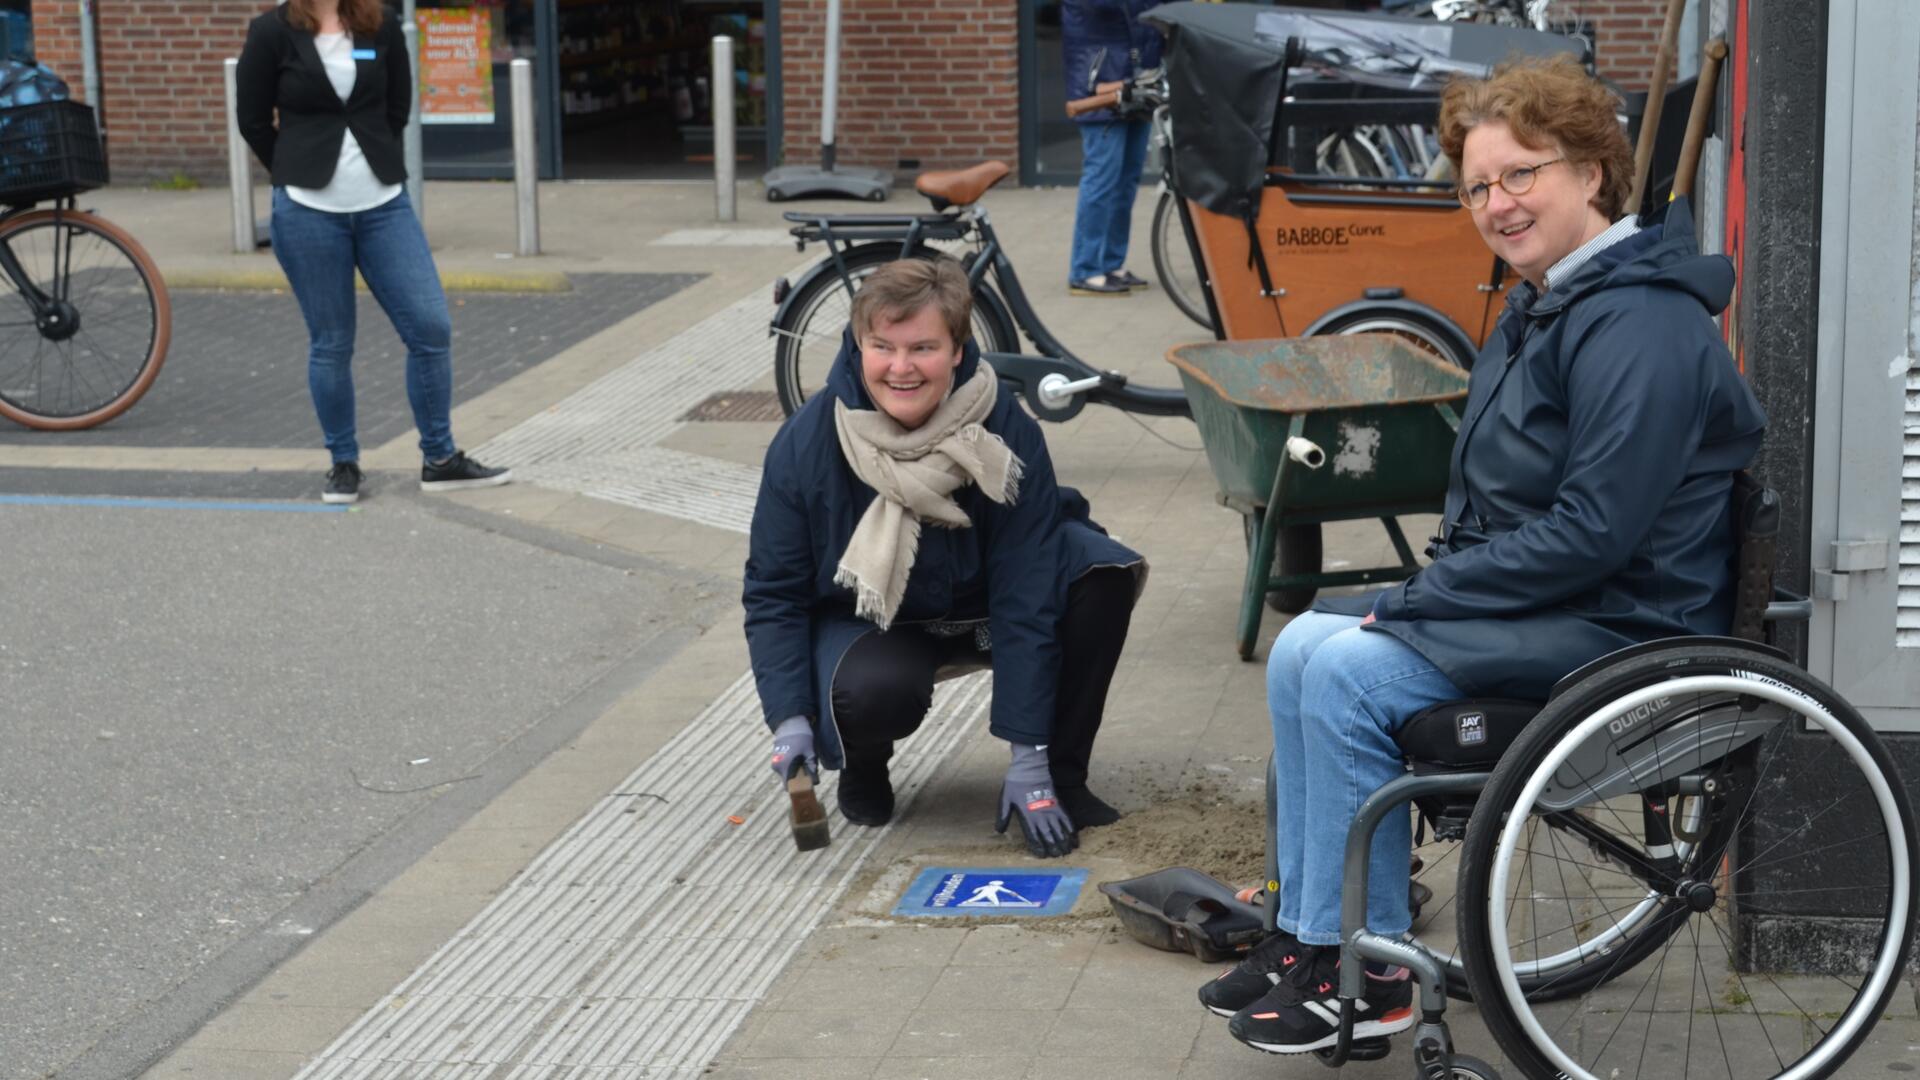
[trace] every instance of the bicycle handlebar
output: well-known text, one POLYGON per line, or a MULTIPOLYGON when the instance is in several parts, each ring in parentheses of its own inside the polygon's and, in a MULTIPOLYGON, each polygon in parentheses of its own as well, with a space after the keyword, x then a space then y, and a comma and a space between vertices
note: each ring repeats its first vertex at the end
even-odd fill
POLYGON ((1123 96, 1120 84, 1105 84, 1113 87, 1091 96, 1066 102, 1066 113, 1070 118, 1107 108, 1117 108, 1122 104, 1123 96))
POLYGON ((1166 95, 1163 72, 1156 68, 1141 73, 1130 79, 1095 84, 1093 95, 1066 102, 1066 113, 1071 119, 1101 109, 1114 109, 1126 115, 1148 112, 1166 102, 1166 95))

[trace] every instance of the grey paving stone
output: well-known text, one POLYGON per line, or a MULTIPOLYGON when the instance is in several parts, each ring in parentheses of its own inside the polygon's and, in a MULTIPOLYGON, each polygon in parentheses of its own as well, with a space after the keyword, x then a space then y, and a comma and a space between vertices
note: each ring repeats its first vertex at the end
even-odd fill
POLYGON ((1103 937, 1098 932, 1062 933, 1015 926, 987 926, 970 929, 951 959, 954 964, 970 966, 1011 966, 1022 967, 1040 965, 1057 968, 1076 968, 1084 964, 1103 937))
POLYGON ((808 1008, 851 1006, 857 1005, 877 1012, 904 1013, 912 1011, 931 989, 940 973, 939 967, 874 967, 847 960, 816 960, 792 981, 786 1000, 791 1007, 808 1008))
POLYGON ((824 962, 847 962, 869 967, 944 967, 968 933, 966 928, 917 924, 897 924, 883 927, 825 927, 811 935, 803 955, 824 962))
POLYGON ((708 1080, 790 1080, 797 1076, 812 1080, 866 1080, 873 1075, 880 1059, 870 1056, 813 1059, 798 1067, 790 1062, 778 1060, 724 1059, 718 1061, 703 1074, 708 1080))
POLYGON ((994 967, 966 967, 948 966, 922 1003, 922 1008, 955 1011, 1016 1007, 1034 1010, 1055 1010, 1064 1006, 1080 971, 1072 969, 1029 969, 994 967))
POLYGON ((1058 1014, 1051 1011, 998 1008, 978 1010, 925 1009, 908 1016, 891 1050, 891 1057, 977 1058, 1016 1055, 1028 1060, 1038 1055, 1058 1014))
POLYGON ((872 1074, 872 1080, 1020 1080, 1032 1063, 1029 1058, 997 1056, 996 1057, 938 1058, 891 1057, 882 1060, 872 1074))
POLYGON ((1124 1010, 1101 1008, 1085 1009, 1071 1008, 1060 1011, 1041 1051, 1047 1058, 1123 1058, 1144 1060, 1170 1057, 1185 1058, 1208 1015, 1196 1005, 1176 1011, 1135 1009, 1124 1010))
MULTIPOLYGON (((152 389, 128 412, 99 428, 56 436, 62 446, 321 447, 306 375, 307 335, 297 304, 290 293, 181 291, 173 294, 173 338, 166 362, 152 389)), ((577 274, 568 294, 451 294, 453 394, 456 405, 554 357, 566 349, 701 279, 698 274, 577 274)), ((356 310, 355 380, 359 439, 364 450, 412 430, 413 422, 405 391, 405 348, 376 302, 360 293, 356 310)), ((48 435, 0 424, 0 443, 48 444, 48 435)))
POLYGON ((1183 1063, 1178 1056, 1161 1055, 1141 1058, 1090 1057, 1068 1058, 1050 1058, 1033 1064, 1025 1074, 1025 1080, 1171 1080, 1178 1075, 1183 1063))
POLYGON ((1127 938, 1101 941, 1092 952, 1066 1005, 1075 1010, 1105 1010, 1130 1014, 1143 1010, 1190 1011, 1197 1017, 1203 1013, 1195 997, 1198 987, 1217 974, 1225 965, 1201 964, 1189 955, 1159 952, 1127 938))
POLYGON ((855 1058, 878 1058, 892 1045, 904 1021, 904 1014, 876 1012, 865 1008, 837 1010, 773 1011, 765 1016, 764 1023, 751 1042, 736 1050, 740 1058, 783 1059, 808 1059, 809 1076, 815 1059, 855 1058))

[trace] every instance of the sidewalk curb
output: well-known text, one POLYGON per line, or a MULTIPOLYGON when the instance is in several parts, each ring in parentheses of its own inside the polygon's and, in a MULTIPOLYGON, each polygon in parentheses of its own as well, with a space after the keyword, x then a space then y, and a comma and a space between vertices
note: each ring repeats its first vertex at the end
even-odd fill
MULTIPOLYGON (((556 293, 572 291, 572 282, 566 274, 558 272, 490 272, 443 270, 440 275, 443 288, 449 292, 556 293)), ((289 287, 284 274, 277 270, 231 269, 172 270, 163 274, 168 290, 287 291, 289 287)), ((356 290, 366 291, 365 282, 356 274, 356 290)))

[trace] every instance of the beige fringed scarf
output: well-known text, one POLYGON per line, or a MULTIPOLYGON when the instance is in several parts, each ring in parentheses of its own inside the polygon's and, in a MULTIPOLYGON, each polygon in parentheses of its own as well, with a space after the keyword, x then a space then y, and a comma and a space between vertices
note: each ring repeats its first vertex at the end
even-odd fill
POLYGON ((971 527, 970 517, 952 500, 952 493, 971 482, 995 502, 1011 506, 1017 496, 1023 465, 999 436, 981 426, 996 402, 997 378, 990 366, 981 362, 974 377, 954 390, 921 427, 908 431, 883 411, 849 409, 844 402, 835 402, 836 429, 843 454, 856 476, 878 493, 861 518, 838 565, 834 583, 856 591, 856 614, 887 630, 900 605, 915 557, 922 521, 953 529, 971 527))

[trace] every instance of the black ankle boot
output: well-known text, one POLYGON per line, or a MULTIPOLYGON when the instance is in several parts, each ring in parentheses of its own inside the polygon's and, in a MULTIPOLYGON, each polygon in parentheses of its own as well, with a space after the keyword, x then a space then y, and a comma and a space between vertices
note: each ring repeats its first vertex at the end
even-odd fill
POLYGON ((857 763, 849 762, 841 772, 838 784, 838 805, 846 820, 853 824, 875 827, 885 825, 890 821, 895 805, 887 764, 857 763))
POLYGON ((1110 825, 1119 821, 1123 815, 1084 786, 1067 787, 1056 785, 1056 794, 1077 829, 1110 825))

